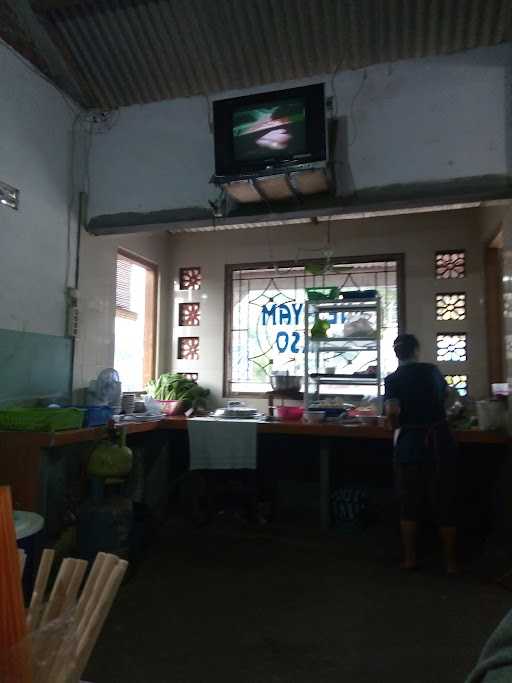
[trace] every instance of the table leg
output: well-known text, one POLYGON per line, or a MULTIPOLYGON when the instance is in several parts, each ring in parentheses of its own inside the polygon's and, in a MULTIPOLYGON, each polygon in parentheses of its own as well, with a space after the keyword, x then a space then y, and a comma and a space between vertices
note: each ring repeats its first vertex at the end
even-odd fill
POLYGON ((325 530, 329 528, 330 524, 330 448, 328 442, 322 442, 320 446, 320 503, 321 527, 325 530))

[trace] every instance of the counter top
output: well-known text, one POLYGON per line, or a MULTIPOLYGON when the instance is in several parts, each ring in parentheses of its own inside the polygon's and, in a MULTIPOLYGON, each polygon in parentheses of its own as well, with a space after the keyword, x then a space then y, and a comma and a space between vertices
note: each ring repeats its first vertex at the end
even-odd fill
MULTIPOLYGON (((52 433, 0 431, 0 482, 8 483, 12 488, 16 506, 20 509, 35 511, 40 510, 41 480, 41 469, 46 450, 56 447, 71 446, 75 444, 93 444, 108 435, 107 427, 94 427, 52 433)), ((266 422, 258 422, 258 433, 332 440, 337 438, 354 441, 358 439, 388 442, 391 447, 392 433, 382 427, 358 426, 344 426, 332 423, 322 424, 310 424, 284 421, 266 422)), ((125 423, 128 434, 161 433, 186 430, 188 420, 184 417, 169 417, 159 420, 125 423)), ((501 433, 476 430, 455 431, 457 441, 462 444, 474 444, 503 446, 512 443, 512 439, 501 433)), ((324 524, 327 517, 327 503, 323 502, 323 514, 324 524)))
MULTIPOLYGON (((280 434, 334 438, 392 440, 392 433, 384 427, 359 425, 353 426, 341 425, 333 423, 315 424, 287 421, 258 422, 258 434, 280 434)), ((106 427, 94 427, 53 433, 0 431, 0 447, 3 442, 8 442, 10 446, 23 446, 28 444, 45 448, 56 447, 101 440, 107 433, 106 427)), ((187 418, 180 416, 141 422, 128 422, 121 425, 126 428, 128 434, 132 434, 166 430, 187 430, 187 418)), ((511 442, 510 437, 502 433, 473 429, 455 431, 456 438, 459 443, 490 444, 507 444, 511 442)))

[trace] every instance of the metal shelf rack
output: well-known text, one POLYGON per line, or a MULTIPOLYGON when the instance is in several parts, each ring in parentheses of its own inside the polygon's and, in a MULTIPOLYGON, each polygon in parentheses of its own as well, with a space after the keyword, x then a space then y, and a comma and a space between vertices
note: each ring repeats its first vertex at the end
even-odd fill
POLYGON ((382 385, 381 370, 381 307, 379 295, 370 298, 346 299, 319 302, 307 301, 305 305, 305 341, 304 404, 307 410, 312 400, 318 400, 321 386, 344 386, 377 387, 377 397, 380 397, 382 385), (319 317, 321 313, 349 313, 356 314, 373 313, 375 321, 375 335, 358 337, 354 336, 315 338, 310 337, 310 330, 319 317), (324 373, 320 370, 322 353, 343 353, 346 352, 358 353, 365 352, 371 352, 375 353, 376 376, 363 376, 359 373, 354 376, 324 373))

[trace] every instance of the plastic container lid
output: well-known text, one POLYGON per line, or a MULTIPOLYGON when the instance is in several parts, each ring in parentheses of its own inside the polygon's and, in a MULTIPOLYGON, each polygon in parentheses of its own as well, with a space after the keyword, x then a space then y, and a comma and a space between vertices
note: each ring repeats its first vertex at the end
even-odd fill
POLYGON ((14 517, 16 537, 17 540, 21 540, 28 537, 36 534, 41 531, 44 525, 44 521, 43 517, 35 513, 26 511, 14 511, 14 517))

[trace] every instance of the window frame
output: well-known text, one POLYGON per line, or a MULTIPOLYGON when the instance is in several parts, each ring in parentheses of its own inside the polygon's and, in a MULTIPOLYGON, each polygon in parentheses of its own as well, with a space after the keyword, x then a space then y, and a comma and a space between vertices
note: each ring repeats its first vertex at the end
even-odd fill
MULTIPOLYGON (((154 378, 156 372, 157 356, 158 324, 159 300, 159 279, 160 277, 158 264, 150 260, 122 247, 118 247, 116 251, 116 270, 117 268, 117 257, 121 256, 141 266, 151 273, 152 273, 153 281, 151 288, 146 285, 146 290, 145 294, 146 298, 145 313, 144 336, 143 382, 142 388, 135 393, 144 392, 147 382, 145 377, 154 378), (146 326, 149 320, 152 335, 149 344, 149 361, 146 357, 147 353, 146 340, 146 326), (148 312, 148 294, 149 296, 150 306, 148 312)), ((116 288, 117 282, 115 277, 114 290, 114 305, 117 293, 116 288)), ((114 313, 114 323, 117 316, 117 307, 115 304, 114 313)), ((115 353, 115 335, 114 337, 114 355, 115 353)))
MULTIPOLYGON (((228 374, 231 367, 232 352, 231 347, 231 334, 233 318, 233 272, 241 270, 277 268, 290 268, 295 266, 304 267, 308 264, 321 264, 326 261, 320 258, 291 260, 278 261, 271 263, 267 261, 232 264, 225 264, 224 305, 224 339, 223 362, 223 375, 222 398, 267 398, 267 392, 238 392, 230 391, 229 386, 228 374)), ((372 254, 361 256, 345 257, 332 256, 331 263, 335 265, 340 265, 360 263, 368 263, 384 261, 397 261, 397 278, 398 330, 401 334, 406 327, 405 253, 393 253, 391 254, 372 254)))

